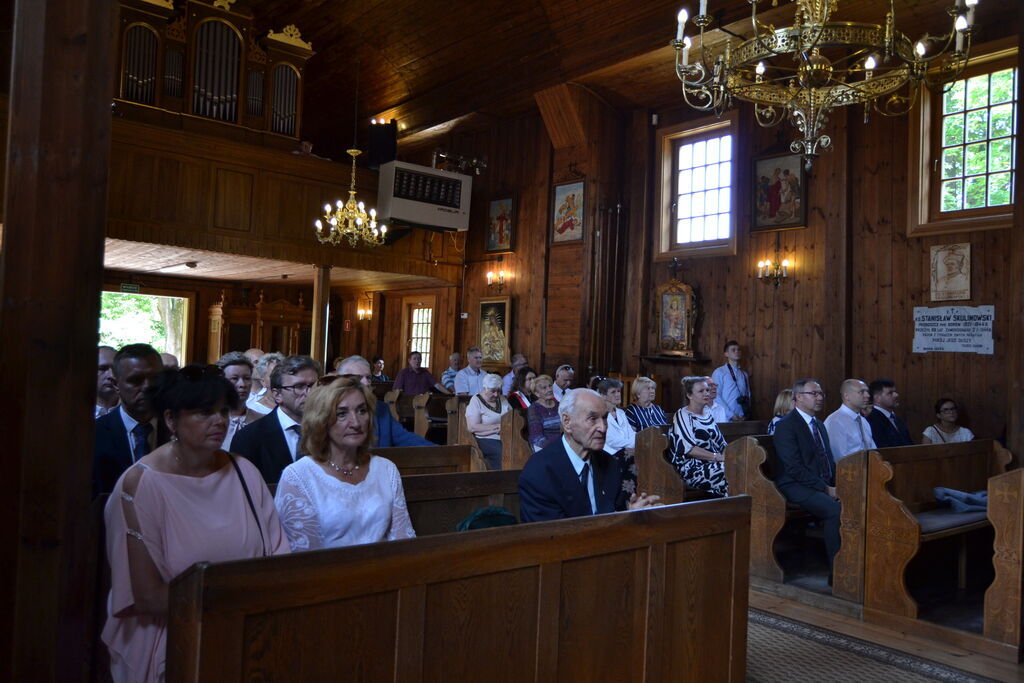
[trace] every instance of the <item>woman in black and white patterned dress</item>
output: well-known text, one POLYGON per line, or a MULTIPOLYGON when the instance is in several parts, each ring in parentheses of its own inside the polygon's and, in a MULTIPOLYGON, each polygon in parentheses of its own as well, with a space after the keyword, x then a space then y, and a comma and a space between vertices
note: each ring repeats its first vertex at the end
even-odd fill
POLYGON ((726 442, 710 411, 711 391, 703 377, 684 377, 682 383, 688 404, 676 412, 669 434, 671 442, 672 463, 686 483, 688 487, 723 496, 729 495, 725 478, 724 453, 726 442))

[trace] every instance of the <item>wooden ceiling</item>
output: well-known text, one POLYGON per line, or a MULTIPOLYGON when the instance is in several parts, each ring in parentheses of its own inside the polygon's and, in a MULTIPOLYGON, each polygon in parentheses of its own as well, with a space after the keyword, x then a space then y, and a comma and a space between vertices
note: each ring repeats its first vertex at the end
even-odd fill
MULTIPOLYGON (((104 268, 132 272, 239 282, 269 282, 277 284, 312 285, 314 270, 312 265, 146 243, 142 243, 108 238, 105 247, 104 268)), ((450 284, 440 279, 344 268, 332 268, 331 279, 333 285, 364 289, 414 288, 446 286, 450 284)))
MULTIPOLYGON (((673 36, 675 15, 681 5, 695 12, 698 0, 654 0, 648 3, 631 0, 389 0, 260 0, 252 3, 258 30, 296 24, 317 53, 308 63, 303 135, 331 155, 343 150, 353 138, 353 99, 358 71, 360 140, 364 140, 370 117, 397 118, 402 136, 426 136, 446 132, 454 121, 464 117, 483 125, 497 118, 516 116, 534 107, 533 93, 563 82, 580 82, 619 108, 656 107, 680 101, 668 42, 673 36)), ((896 0, 897 28, 913 36, 943 31, 948 25, 946 10, 953 0, 896 0)), ((710 0, 709 11, 741 36, 751 34, 748 0, 710 0)), ((881 22, 890 3, 886 0, 842 0, 835 17, 839 20, 881 22)), ((1019 0, 981 0, 977 14, 978 27, 1015 19, 1019 0)), ((769 0, 761 0, 759 16, 780 26, 790 23, 793 3, 781 0, 775 10, 769 0)))

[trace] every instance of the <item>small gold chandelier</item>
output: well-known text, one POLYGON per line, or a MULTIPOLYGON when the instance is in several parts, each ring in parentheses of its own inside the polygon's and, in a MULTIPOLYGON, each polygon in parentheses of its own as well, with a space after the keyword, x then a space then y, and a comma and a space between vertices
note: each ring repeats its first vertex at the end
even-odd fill
POLYGON ((348 200, 343 204, 340 199, 336 201, 336 206, 332 207, 329 203, 324 205, 324 216, 314 222, 316 235, 320 242, 337 246, 346 238, 350 246, 355 247, 360 241, 370 246, 379 246, 385 243, 387 227, 384 223, 378 225, 376 218, 376 210, 371 207, 367 213, 364 203, 356 200, 356 157, 362 152, 357 149, 346 150, 352 159, 351 182, 348 200))
POLYGON ((671 43, 675 51, 675 72, 682 84, 683 98, 690 107, 720 115, 737 99, 753 102, 757 124, 768 128, 787 118, 802 136, 790 143, 791 152, 802 154, 808 171, 818 152, 831 146, 831 138, 822 131, 834 107, 862 103, 866 122, 870 108, 886 116, 904 115, 914 106, 923 84, 932 87, 955 80, 967 64, 976 0, 957 0, 949 10, 951 31, 939 36, 926 35, 915 43, 896 29, 893 0, 882 25, 831 21, 831 14, 838 8, 839 0, 789 0, 797 5, 792 26, 777 29, 757 19, 757 4, 762 0, 750 0, 753 36, 734 47, 729 39, 716 56, 712 46, 705 45, 705 31, 713 21, 707 12, 707 0, 700 0, 699 13, 691 22, 699 28, 700 57, 690 62, 691 39, 684 34, 689 15, 685 9, 679 11, 675 38, 671 43))

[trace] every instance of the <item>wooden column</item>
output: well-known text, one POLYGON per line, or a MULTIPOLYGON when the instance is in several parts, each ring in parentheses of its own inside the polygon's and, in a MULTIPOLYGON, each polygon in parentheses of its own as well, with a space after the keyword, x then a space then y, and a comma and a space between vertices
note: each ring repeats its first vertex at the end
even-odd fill
MULTIPOLYGON (((1024 271, 1024 175, 1024 147, 1018 140, 1016 155, 1014 226, 1013 224, 1009 264, 1010 272, 1019 275, 1010 279, 1013 284, 1007 314, 1000 317, 997 310, 997 324, 1007 326, 1007 349, 1009 386, 1006 394, 1007 416, 1007 447, 1015 455, 1018 466, 1024 461, 1024 403, 1020 398, 1024 389, 1024 294, 1024 281, 1020 276, 1024 271)), ((1024 12, 1018 12, 1018 34, 1019 48, 1024 48, 1024 12)), ((1018 49, 1018 73, 1024 73, 1024 49, 1018 49)), ((1018 99, 1024 97, 1024 85, 1018 76, 1018 99)))
POLYGON ((332 266, 328 265, 315 265, 312 317, 311 357, 320 362, 324 368, 328 370, 327 347, 330 301, 330 274, 332 266))
POLYGON ((86 680, 87 674, 86 630, 90 627, 87 602, 93 591, 88 583, 94 549, 88 537, 97 333, 103 257, 111 118, 113 42, 117 3, 106 0, 19 0, 14 8, 3 246, 0 255, 0 378, 9 399, 0 413, 5 490, 0 546, 6 550, 0 568, 3 596, 0 606, 0 669, 7 680, 86 680))

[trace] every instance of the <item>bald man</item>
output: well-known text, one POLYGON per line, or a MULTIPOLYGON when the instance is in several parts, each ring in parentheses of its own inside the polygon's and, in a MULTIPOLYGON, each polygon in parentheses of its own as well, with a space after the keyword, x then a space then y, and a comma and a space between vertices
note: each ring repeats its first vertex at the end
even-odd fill
POLYGON ((870 403, 870 392, 866 383, 858 379, 847 379, 841 385, 840 390, 842 405, 824 420, 832 450, 833 457, 837 460, 852 453, 875 448, 870 426, 862 413, 870 403))

